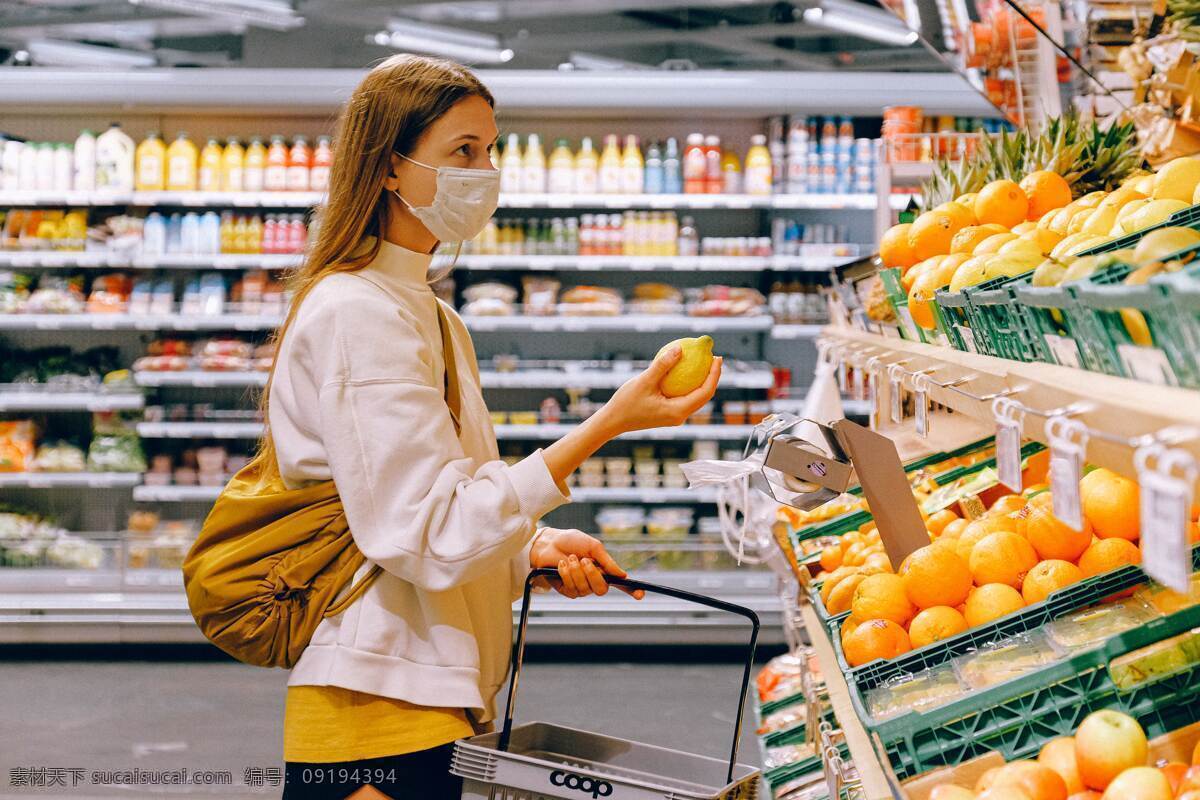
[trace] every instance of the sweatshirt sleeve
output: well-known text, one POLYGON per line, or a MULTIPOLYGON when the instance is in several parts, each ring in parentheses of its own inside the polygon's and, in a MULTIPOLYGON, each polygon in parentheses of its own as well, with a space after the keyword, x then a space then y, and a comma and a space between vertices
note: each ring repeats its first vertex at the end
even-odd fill
POLYGON ((559 490, 539 450, 513 466, 494 460, 475 469, 463 450, 454 429, 441 385, 433 385, 434 366, 429 348, 413 323, 389 307, 378 314, 367 306, 356 310, 356 328, 370 324, 370 337, 345 335, 344 329, 333 331, 339 366, 319 390, 321 433, 354 540, 366 557, 388 571, 428 591, 442 591, 473 580, 518 558, 528 548, 540 517, 567 501, 559 490))

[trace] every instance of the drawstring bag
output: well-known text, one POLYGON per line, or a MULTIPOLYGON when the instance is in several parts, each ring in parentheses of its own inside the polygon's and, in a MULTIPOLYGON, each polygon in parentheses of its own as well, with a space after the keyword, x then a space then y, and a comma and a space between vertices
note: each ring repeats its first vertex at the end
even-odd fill
MULTIPOLYGON (((221 493, 183 563, 183 576, 189 607, 201 631, 212 643, 239 661, 258 666, 291 668, 297 661, 323 619, 341 613, 368 589, 382 570, 375 564, 356 582, 353 578, 367 561, 354 542, 333 480, 289 490, 278 480, 262 482, 261 468, 253 462, 236 474, 221 493)), ((460 393, 448 322, 440 300, 437 305, 446 368, 445 397, 457 433, 460 429, 460 393)))

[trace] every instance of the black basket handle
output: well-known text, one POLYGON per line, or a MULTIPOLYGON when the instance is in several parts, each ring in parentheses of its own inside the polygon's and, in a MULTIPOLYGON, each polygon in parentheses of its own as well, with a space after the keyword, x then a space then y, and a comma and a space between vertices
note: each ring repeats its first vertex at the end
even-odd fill
MULTIPOLYGON (((688 602, 743 616, 752 623, 752 631, 748 646, 748 652, 743 675, 729 763, 727 783, 731 783, 736 764, 740 735, 760 625, 759 617, 752 609, 679 589, 642 582, 634 579, 605 575, 605 580, 610 586, 623 587, 633 591, 640 590, 664 595, 688 602)), ((499 751, 507 751, 511 734, 519 675, 523 661, 532 585, 538 577, 558 578, 558 571, 550 568, 539 568, 531 571, 525 583, 516 642, 513 648, 510 682, 503 725, 498 744, 499 751)))

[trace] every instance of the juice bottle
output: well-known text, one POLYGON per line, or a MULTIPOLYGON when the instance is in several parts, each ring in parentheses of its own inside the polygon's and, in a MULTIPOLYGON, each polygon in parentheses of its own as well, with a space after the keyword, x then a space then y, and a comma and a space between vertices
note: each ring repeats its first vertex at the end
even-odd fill
POLYGON ((287 189, 291 191, 308 191, 310 185, 311 151, 304 136, 296 136, 288 153, 287 166, 287 189))
POLYGON ((721 148, 719 136, 709 135, 704 139, 705 168, 705 192, 711 194, 720 194, 724 188, 724 183, 721 166, 721 148))
POLYGON ((550 194, 569 194, 574 190, 575 178, 575 159, 570 149, 566 139, 558 139, 549 159, 549 167, 547 179, 547 188, 550 194))
MULTIPOLYGON (((841 117, 838 129, 838 149, 841 154, 851 154, 854 142, 854 128, 853 123, 850 117, 841 117)), ((953 125, 951 120, 951 126, 953 125)))
POLYGON ((544 194, 546 190, 546 159, 541 147, 539 134, 529 134, 527 144, 522 163, 522 170, 521 191, 528 194, 544 194))
POLYGON ((220 252, 225 253, 230 253, 234 252, 234 218, 231 211, 223 211, 221 215, 219 227, 220 248, 220 252))
POLYGON ((165 189, 166 183, 166 147, 162 140, 157 132, 152 132, 137 146, 135 157, 136 161, 135 188, 140 191, 160 191, 165 189))
POLYGON ((198 154, 196 146, 188 139, 186 132, 180 132, 175 140, 167 150, 167 189, 174 191, 195 191, 198 183, 198 154))
POLYGON ((679 194, 683 192, 683 181, 679 151, 677 142, 674 137, 669 137, 666 142, 663 157, 663 194, 679 194))
POLYGON ((236 137, 230 137, 222 153, 221 164, 221 190, 225 192, 241 192, 244 188, 244 170, 245 150, 236 137))
POLYGON ((751 137, 751 146, 746 155, 744 189, 747 194, 756 195, 767 195, 772 194, 773 165, 771 156, 764 135, 758 134, 751 137))
POLYGON ((54 146, 48 142, 42 142, 37 146, 36 167, 36 176, 35 185, 38 190, 45 191, 52 191, 54 183, 54 146))
POLYGON ((279 227, 276 215, 272 214, 268 214, 263 225, 263 229, 260 244, 260 251, 264 254, 274 254, 278 253, 278 233, 279 227))
POLYGON ((687 137, 682 159, 682 191, 687 194, 702 193, 706 192, 706 183, 707 165, 704 144, 704 136, 700 133, 691 133, 687 137))
POLYGON ((312 157, 312 164, 309 177, 310 191, 324 192, 328 190, 329 179, 333 155, 331 145, 331 140, 329 136, 319 136, 312 157))
POLYGON ((500 162, 500 170, 501 192, 520 193, 523 182, 523 161, 520 148, 518 135, 512 132, 508 137, 500 162))
POLYGON ((248 253, 258 254, 262 252, 263 223, 261 217, 256 214, 248 219, 246 233, 246 245, 248 253))
POLYGON ((243 164, 243 182, 244 190, 250 192, 260 192, 264 190, 265 178, 266 150, 263 144, 261 138, 256 136, 251 138, 250 142, 246 149, 243 164))
POLYGON ((640 149, 638 137, 634 135, 627 135, 622 156, 621 191, 630 194, 641 194, 644 190, 644 179, 645 163, 640 149))
POLYGON ((264 168, 264 191, 286 191, 288 183, 288 152, 283 135, 272 135, 270 145, 266 153, 266 158, 264 168))
MULTIPOLYGON (((96 138, 90 130, 84 129, 76 140, 73 149, 73 183, 75 191, 94 191, 96 187, 96 138)), ((8 141, 5 145, 5 170, 6 190, 16 189, 7 185, 10 168, 8 164, 9 159, 9 146, 16 143, 8 141)), ((12 169, 13 176, 15 181, 16 170, 12 169)))
POLYGON ((594 149, 590 137, 582 137, 580 151, 575 155, 574 168, 574 192, 578 194, 593 195, 598 192, 599 157, 594 149))
POLYGON ((664 192, 664 171, 661 151, 658 142, 652 142, 649 146, 646 154, 643 184, 644 192, 648 194, 660 194, 664 192))
POLYGON ((620 193, 622 184, 622 160, 618 144, 618 138, 614 133, 605 136, 604 148, 600 157, 598 183, 598 191, 603 194, 610 193, 620 193))
POLYGON ((215 138, 209 138, 200 155, 198 179, 198 187, 200 191, 211 192, 220 191, 221 182, 222 162, 223 150, 215 138))
POLYGON ((235 220, 232 238, 234 253, 241 254, 248 252, 248 223, 247 218, 243 215, 238 215, 235 220))
POLYGON ((73 183, 73 156, 71 145, 64 143, 59 143, 55 146, 54 155, 54 190, 60 192, 71 191, 73 183))
POLYGON ((121 130, 120 125, 114 122, 104 133, 97 137, 95 150, 96 174, 95 188, 99 190, 118 191, 134 191, 134 156, 135 146, 133 140, 121 130))
POLYGON ((727 194, 740 194, 743 190, 743 181, 742 168, 736 153, 730 149, 723 152, 720 163, 723 182, 722 191, 727 194))

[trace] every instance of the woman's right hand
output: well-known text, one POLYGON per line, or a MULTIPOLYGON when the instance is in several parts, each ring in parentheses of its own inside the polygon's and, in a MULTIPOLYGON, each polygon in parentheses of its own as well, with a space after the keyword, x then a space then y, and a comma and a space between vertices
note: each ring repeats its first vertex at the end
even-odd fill
POLYGON ((721 374, 722 359, 716 356, 705 382, 691 393, 677 397, 668 397, 661 392, 660 383, 667 374, 682 358, 681 348, 676 345, 656 359, 645 371, 623 384, 598 413, 605 416, 609 425, 617 434, 660 427, 681 425, 713 397, 721 374))

